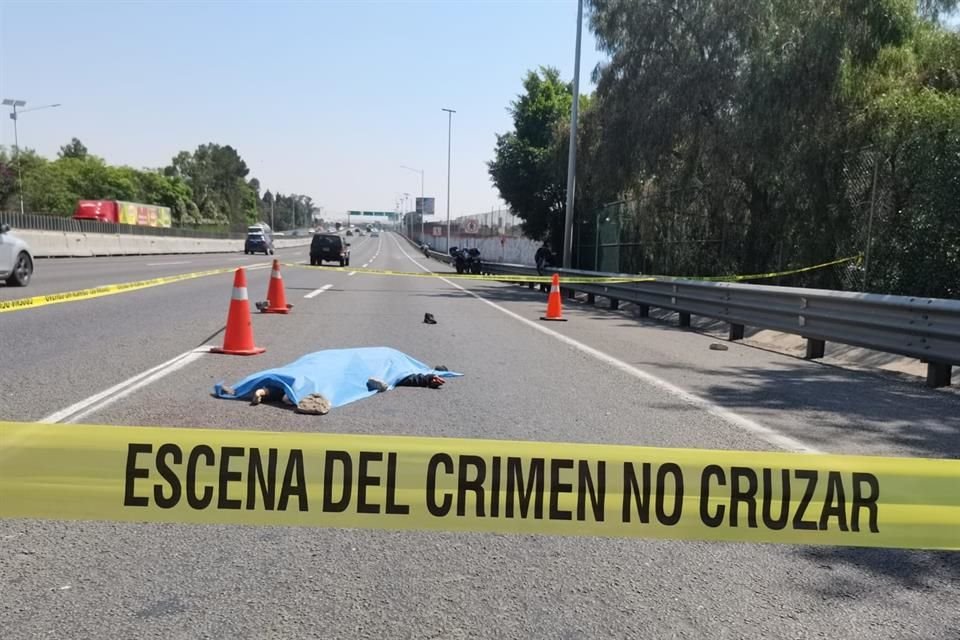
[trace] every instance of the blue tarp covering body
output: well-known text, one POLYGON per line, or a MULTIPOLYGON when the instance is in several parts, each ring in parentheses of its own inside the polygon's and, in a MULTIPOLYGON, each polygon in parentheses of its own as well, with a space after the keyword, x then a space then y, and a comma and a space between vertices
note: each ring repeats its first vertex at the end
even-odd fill
POLYGON ((235 385, 231 385, 232 394, 226 392, 220 382, 213 387, 216 397, 234 399, 249 399, 257 388, 281 389, 295 405, 312 393, 322 394, 334 408, 377 394, 375 390, 368 389, 367 382, 370 378, 377 378, 393 389, 399 381, 413 374, 430 374, 442 377, 457 377, 463 374, 447 371, 439 371, 397 350, 385 347, 326 350, 310 353, 287 365, 251 374, 235 385))

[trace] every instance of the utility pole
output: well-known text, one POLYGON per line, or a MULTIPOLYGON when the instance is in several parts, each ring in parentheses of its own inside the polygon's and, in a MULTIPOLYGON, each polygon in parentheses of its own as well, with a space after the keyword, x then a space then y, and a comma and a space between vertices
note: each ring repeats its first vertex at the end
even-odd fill
POLYGON ((451 241, 450 200, 451 196, 451 156, 452 124, 452 115, 457 112, 453 109, 443 108, 442 111, 448 112, 448 145, 447 198, 446 217, 447 215, 446 230, 446 251, 449 253, 451 241))
POLYGON ((572 261, 573 228, 576 175, 576 150, 579 92, 579 81, 583 0, 578 0, 578 9, 575 54, 575 62, 573 86, 567 178, 567 193, 563 241, 563 268, 570 268, 572 261))

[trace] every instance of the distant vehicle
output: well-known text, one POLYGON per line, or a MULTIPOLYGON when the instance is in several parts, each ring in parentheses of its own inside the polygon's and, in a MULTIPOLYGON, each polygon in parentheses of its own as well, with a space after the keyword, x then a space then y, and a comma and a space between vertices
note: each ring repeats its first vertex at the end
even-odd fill
POLYGON ((322 262, 338 262, 341 267, 349 265, 350 255, 350 244, 345 242, 339 234, 319 233, 314 235, 310 249, 310 262, 311 266, 322 266, 322 262))
POLYGON ((172 227, 172 215, 169 207, 120 201, 102 200, 79 200, 75 209, 73 218, 77 220, 89 220, 108 223, 167 228, 172 227))
POLYGON ((352 236, 354 235, 352 230, 348 229, 347 230, 345 235, 348 236, 352 236))
POLYGON ((274 254, 273 233, 269 226, 265 224, 259 224, 248 227, 244 250, 246 254, 254 254, 262 251, 266 255, 270 255, 274 254))
POLYGON ((373 237, 379 237, 379 231, 375 229, 374 230, 370 232, 370 236, 373 237))
POLYGON ((3 223, 0 227, 0 279, 5 279, 8 285, 24 287, 28 285, 33 274, 34 262, 32 254, 28 245, 25 241, 12 233, 9 225, 3 223))

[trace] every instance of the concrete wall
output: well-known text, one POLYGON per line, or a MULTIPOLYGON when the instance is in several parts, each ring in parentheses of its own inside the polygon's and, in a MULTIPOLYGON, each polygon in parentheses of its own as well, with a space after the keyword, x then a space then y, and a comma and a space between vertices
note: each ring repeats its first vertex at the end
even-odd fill
MULTIPOLYGON (((104 234, 23 230, 18 229, 13 232, 28 243, 33 254, 37 257, 89 257, 94 256, 223 253, 243 252, 244 241, 240 239, 230 240, 115 234, 104 234)), ((310 237, 298 238, 276 238, 274 244, 277 249, 309 245, 310 237)))
MULTIPOLYGON (((478 248, 481 253, 481 259, 488 262, 500 262, 531 265, 535 264, 534 256, 537 250, 542 244, 525 237, 518 237, 508 236, 502 245, 499 237, 480 237, 468 234, 452 234, 451 239, 452 246, 471 248, 478 248)), ((446 236, 440 237, 426 236, 426 243, 436 250, 444 251, 446 244, 446 236)), ((421 242, 419 230, 416 230, 413 236, 414 241, 421 242)))

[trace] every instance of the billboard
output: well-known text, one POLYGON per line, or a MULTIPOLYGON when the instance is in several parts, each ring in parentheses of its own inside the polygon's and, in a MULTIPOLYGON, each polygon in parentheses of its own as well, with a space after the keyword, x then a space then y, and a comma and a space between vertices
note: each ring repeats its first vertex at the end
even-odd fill
POLYGON ((425 216, 431 216, 435 214, 435 198, 431 197, 427 198, 416 197, 416 212, 425 216))

